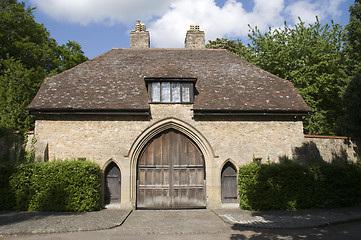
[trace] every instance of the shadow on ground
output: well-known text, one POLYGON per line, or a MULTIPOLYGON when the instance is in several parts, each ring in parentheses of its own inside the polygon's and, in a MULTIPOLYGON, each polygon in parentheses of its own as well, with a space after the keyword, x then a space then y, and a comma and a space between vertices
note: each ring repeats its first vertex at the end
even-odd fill
POLYGON ((84 214, 84 213, 61 212, 31 212, 11 211, 0 211, 0 226, 8 225, 13 224, 29 221, 36 220, 38 220, 46 218, 50 216, 78 216, 84 214))
POLYGON ((243 227, 236 224, 232 226, 232 229, 240 231, 240 233, 235 233, 231 235, 230 240, 259 240, 264 239, 273 240, 284 239, 291 240, 306 239, 319 240, 326 239, 330 240, 343 239, 360 239, 361 226, 361 222, 359 220, 358 222, 348 223, 331 226, 315 228, 303 229, 270 229, 248 228, 243 227), (250 237, 250 231, 252 232, 250 237))

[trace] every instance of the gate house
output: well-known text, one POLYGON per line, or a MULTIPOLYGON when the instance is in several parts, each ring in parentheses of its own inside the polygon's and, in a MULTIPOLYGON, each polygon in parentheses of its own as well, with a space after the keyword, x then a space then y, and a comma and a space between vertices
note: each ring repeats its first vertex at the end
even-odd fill
POLYGON ((186 208, 218 208, 227 203, 237 202, 237 169, 240 165, 252 162, 253 158, 276 161, 283 156, 292 157, 293 149, 304 142, 302 118, 309 110, 303 99, 289 81, 277 77, 255 66, 224 50, 205 49, 205 33, 194 26, 187 32, 184 49, 149 49, 149 33, 143 24, 137 22, 135 31, 131 32, 130 48, 113 49, 97 57, 60 74, 46 79, 29 107, 30 114, 35 115, 36 159, 40 161, 50 161, 54 159, 71 159, 84 158, 98 163, 103 171, 103 199, 105 205, 110 204, 123 208, 173 209, 186 208))

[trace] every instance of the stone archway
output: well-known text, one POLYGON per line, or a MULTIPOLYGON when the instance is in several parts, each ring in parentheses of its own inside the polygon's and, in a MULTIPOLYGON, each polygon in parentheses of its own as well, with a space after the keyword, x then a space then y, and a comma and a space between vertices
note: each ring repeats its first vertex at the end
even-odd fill
POLYGON ((216 157, 211 146, 207 140, 199 131, 189 124, 181 120, 174 118, 167 118, 153 124, 153 125, 143 131, 132 144, 127 156, 130 162, 130 200, 134 209, 137 207, 137 178, 138 162, 139 158, 147 144, 157 135, 167 130, 172 129, 180 132, 194 143, 201 152, 203 156, 206 179, 208 179, 205 184, 206 186, 206 208, 216 208, 221 206, 220 197, 218 193, 219 186, 216 179, 211 179, 213 175, 217 174, 218 171, 215 164, 214 158, 216 157))
POLYGON ((202 153, 193 141, 182 133, 173 129, 168 129, 155 136, 144 148, 138 160, 137 181, 137 208, 166 209, 193 208, 206 208, 205 166, 202 153))

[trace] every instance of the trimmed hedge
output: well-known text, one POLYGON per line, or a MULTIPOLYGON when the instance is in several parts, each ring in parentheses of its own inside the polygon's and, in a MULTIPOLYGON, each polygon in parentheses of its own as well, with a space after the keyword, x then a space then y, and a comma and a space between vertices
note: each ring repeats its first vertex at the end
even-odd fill
MULTIPOLYGON (((9 178, 8 187, 9 198, 6 205, 1 201, 1 209, 11 209, 35 211, 71 211, 78 212, 98 210, 101 208, 101 192, 100 177, 101 171, 97 164, 86 161, 54 161, 50 162, 22 164, 15 167, 13 172, 9 178), (9 205, 12 198, 12 206, 9 205)), ((0 190, 6 189, 3 183, 4 188, 0 190)), ((6 180, 1 181, 6 182, 6 180)))
POLYGON ((14 166, 14 165, 9 164, 4 166, 0 166, 0 193, 1 197, 0 198, 0 210, 14 210, 15 208, 14 204, 15 200, 15 198, 14 194, 11 190, 9 184, 9 179, 10 179, 15 167, 14 166))
POLYGON ((240 167, 238 177, 240 201, 240 207, 243 209, 256 211, 265 210, 290 210, 320 208, 335 208, 361 205, 361 163, 324 163, 308 166, 304 166, 290 162, 285 163, 267 164, 261 164, 253 163, 240 167))

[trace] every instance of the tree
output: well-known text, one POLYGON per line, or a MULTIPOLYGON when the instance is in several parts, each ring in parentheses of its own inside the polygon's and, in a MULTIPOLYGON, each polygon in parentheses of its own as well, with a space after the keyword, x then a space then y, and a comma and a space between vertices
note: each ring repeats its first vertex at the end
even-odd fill
POLYGON ((26 7, 24 3, 19 3, 15 0, 0 0, 0 58, 5 59, 8 57, 13 58, 16 60, 21 60, 22 64, 28 69, 40 67, 44 68, 47 74, 57 68, 56 63, 57 57, 54 53, 54 49, 57 45, 55 40, 50 38, 48 32, 44 26, 35 22, 32 12, 34 9, 26 7))
POLYGON ((0 0, 0 115, 0 129, 29 130, 33 127, 33 119, 26 112, 26 108, 34 97, 44 78, 47 76, 59 73, 76 65, 87 60, 78 43, 69 41, 66 45, 59 46, 54 39, 50 38, 50 34, 44 26, 36 22, 32 13, 34 9, 27 7, 23 2, 19 3, 15 0, 0 0))
POLYGON ((336 123, 343 109, 341 100, 343 92, 347 84, 345 71, 346 65, 346 61, 343 50, 344 40, 344 31, 342 26, 333 23, 322 26, 318 20, 313 24, 306 25, 301 21, 293 27, 288 26, 285 22, 284 28, 272 30, 270 27, 268 32, 262 34, 257 27, 253 29, 249 35, 251 42, 249 48, 253 54, 252 63, 280 77, 291 81, 300 93, 312 110, 309 117, 306 117, 304 121, 305 132, 309 134, 319 134, 334 135, 336 132, 336 123))
POLYGON ((33 124, 33 118, 27 114, 26 108, 36 92, 40 85, 44 75, 44 70, 40 66, 36 69, 33 68, 29 70, 22 64, 20 60, 14 60, 12 57, 7 59, 0 59, 0 70, 1 68, 0 77, 0 126, 5 129, 13 129, 28 130, 32 128, 33 124))
POLYGON ((220 38, 222 39, 217 38, 217 39, 213 41, 209 40, 209 42, 206 46, 206 48, 219 49, 225 49, 241 58, 245 60, 250 60, 252 56, 251 51, 239 40, 231 40, 224 38, 220 38))
POLYGON ((58 68, 54 69, 56 70, 52 72, 52 75, 54 75, 76 66, 79 64, 84 62, 88 60, 88 59, 85 55, 84 57, 84 53, 81 49, 81 47, 77 42, 73 41, 68 41, 67 43, 57 47, 57 51, 56 53, 58 57, 58 68))
POLYGON ((348 24, 346 27, 347 34, 346 47, 346 53, 348 57, 348 65, 347 72, 349 76, 349 84, 345 92, 343 99, 344 104, 345 108, 345 115, 341 124, 340 131, 344 134, 350 136, 356 136, 361 137, 361 0, 355 0, 355 4, 349 8, 350 15, 350 19, 348 24))

